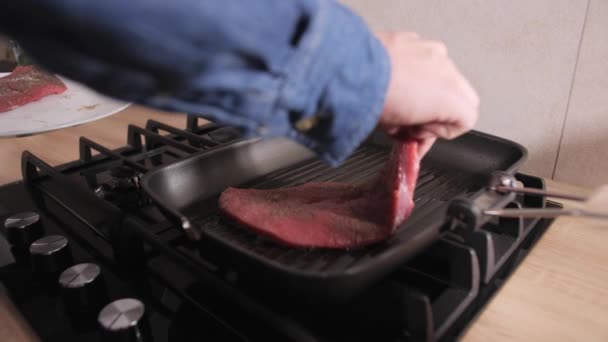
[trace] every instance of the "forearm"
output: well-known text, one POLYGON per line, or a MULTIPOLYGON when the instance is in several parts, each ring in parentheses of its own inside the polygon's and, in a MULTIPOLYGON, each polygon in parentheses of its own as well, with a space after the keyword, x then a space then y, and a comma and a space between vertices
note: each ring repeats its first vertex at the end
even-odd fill
POLYGON ((88 1, 19 1, 20 8, 0 12, 0 26, 19 41, 38 62, 52 70, 87 84, 101 92, 126 100, 164 109, 198 114, 217 121, 238 126, 247 134, 291 137, 314 149, 323 159, 333 164, 341 162, 374 127, 381 111, 389 73, 389 62, 384 50, 359 18, 331 0, 223 0, 204 0, 155 1, 147 0, 89 2, 88 1), (311 128, 301 124, 306 118, 314 118, 315 126, 311 128), (31 19, 26 21, 14 19, 21 14, 31 19))

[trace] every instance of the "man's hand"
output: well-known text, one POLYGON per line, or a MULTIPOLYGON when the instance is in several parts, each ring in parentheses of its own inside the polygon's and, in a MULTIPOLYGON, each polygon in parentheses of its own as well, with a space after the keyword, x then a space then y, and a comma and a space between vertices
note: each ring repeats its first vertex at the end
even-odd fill
POLYGON ((423 156, 429 150, 436 138, 452 139, 473 128, 478 116, 479 98, 476 92, 462 75, 449 57, 445 45, 440 42, 422 39, 416 33, 400 32, 383 32, 376 35, 385 47, 391 60, 392 71, 383 111, 379 124, 388 134, 396 138, 413 138, 421 140, 420 155, 423 156))

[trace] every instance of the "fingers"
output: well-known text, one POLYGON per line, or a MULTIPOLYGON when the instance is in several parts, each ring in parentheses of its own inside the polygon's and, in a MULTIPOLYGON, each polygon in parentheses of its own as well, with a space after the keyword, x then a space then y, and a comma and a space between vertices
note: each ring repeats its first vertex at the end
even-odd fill
POLYGON ((427 51, 428 54, 432 57, 446 57, 448 53, 448 51, 447 47, 443 42, 437 41, 426 41, 425 44, 427 51))
POLYGON ((446 103, 444 107, 444 113, 448 114, 448 119, 442 122, 428 124, 428 129, 438 132, 438 137, 446 139, 452 139, 472 129, 477 121, 479 114, 478 102, 473 102, 466 99, 462 95, 456 94, 452 94, 451 96, 446 98, 446 103), (437 126, 444 126, 442 127, 435 127, 437 126))
POLYGON ((435 134, 429 131, 424 130, 424 127, 420 126, 403 127, 391 126, 383 126, 385 133, 394 139, 398 141, 403 141, 411 139, 415 139, 419 141, 418 150, 418 154, 421 159, 426 155, 433 145, 437 139, 435 134))
POLYGON ((405 32, 404 34, 404 38, 405 37, 412 39, 418 39, 420 38, 419 34, 418 34, 415 32, 405 32))
POLYGON ((414 138, 421 139, 440 138, 448 140, 454 139, 467 131, 463 126, 459 124, 445 123, 431 123, 423 126, 419 129, 414 132, 416 133, 412 135, 414 138))
POLYGON ((480 103, 480 98, 478 94, 468 80, 463 77, 462 79, 461 77, 462 83, 461 87, 462 87, 464 93, 467 97, 471 103, 472 106, 478 110, 480 103))
POLYGON ((453 73, 453 79, 455 80, 454 85, 460 94, 469 101, 472 107, 479 107, 480 99, 478 94, 471 84, 462 74, 458 69, 454 63, 454 62, 450 60, 449 63, 452 75, 453 73))
POLYGON ((459 136, 473 128, 479 115, 479 96, 467 79, 461 73, 448 55, 448 50, 443 42, 421 39, 417 34, 394 32, 379 34, 380 40, 384 42, 391 61, 391 77, 385 98, 384 108, 379 123, 388 135, 396 139, 413 138, 427 141, 419 151, 425 153, 436 138, 451 139, 459 136))
POLYGON ((436 138, 432 137, 434 138, 431 138, 420 140, 418 154, 419 152, 419 158, 422 159, 428 152, 432 147, 436 140, 436 138))
POLYGON ((396 131, 396 133, 389 135, 399 140, 410 138, 421 140, 433 139, 440 138, 450 140, 455 138, 469 131, 472 127, 465 126, 460 123, 456 123, 436 122, 434 123, 430 123, 418 126, 413 126, 396 131))
POLYGON ((438 112, 434 121, 423 124, 426 128, 426 130, 436 133, 438 137, 446 139, 452 139, 472 129, 477 121, 479 114, 479 107, 480 101, 477 93, 468 81, 455 70, 455 74, 452 78, 453 85, 445 88, 443 93, 437 101, 438 105, 436 109, 438 112))

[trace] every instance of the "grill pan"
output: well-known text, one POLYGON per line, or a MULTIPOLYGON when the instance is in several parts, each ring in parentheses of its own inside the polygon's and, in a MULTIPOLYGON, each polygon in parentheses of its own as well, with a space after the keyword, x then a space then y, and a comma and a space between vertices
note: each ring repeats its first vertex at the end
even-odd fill
POLYGON ((372 285, 439 238, 446 227, 446 210, 451 200, 458 197, 473 199, 485 195, 488 181, 494 171, 514 173, 526 158, 527 153, 524 147, 508 140, 473 131, 451 141, 438 141, 423 160, 415 194, 415 208, 411 216, 388 240, 370 246, 349 250, 305 249, 288 247, 274 242, 238 226, 224 217, 218 209, 217 200, 222 191, 230 186, 257 188, 272 188, 293 186, 314 181, 362 182, 377 173, 387 159, 391 144, 390 139, 378 132, 371 135, 347 161, 337 168, 331 168, 315 158, 310 151, 288 140, 242 140, 210 152, 189 158, 147 173, 141 180, 142 187, 162 211, 183 228, 188 237, 200 243, 200 254, 227 269, 235 270, 240 280, 271 291, 281 291, 307 298, 341 301, 349 298, 372 285))

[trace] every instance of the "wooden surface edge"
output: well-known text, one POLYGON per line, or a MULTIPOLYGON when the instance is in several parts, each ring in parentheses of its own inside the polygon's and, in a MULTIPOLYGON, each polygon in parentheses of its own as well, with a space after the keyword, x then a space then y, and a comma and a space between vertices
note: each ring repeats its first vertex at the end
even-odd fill
POLYGON ((39 337, 35 334, 28 323, 8 297, 6 291, 0 291, 0 341, 31 342, 40 341, 39 337))

